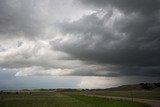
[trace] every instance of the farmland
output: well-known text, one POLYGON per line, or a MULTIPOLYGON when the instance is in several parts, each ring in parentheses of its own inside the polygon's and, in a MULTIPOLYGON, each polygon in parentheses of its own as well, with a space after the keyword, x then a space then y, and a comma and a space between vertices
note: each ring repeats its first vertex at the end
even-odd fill
POLYGON ((52 91, 54 92, 31 92, 33 93, 25 92, 17 92, 19 93, 14 92, 2 93, 0 95, 0 107, 148 107, 150 106, 141 103, 129 101, 119 100, 113 100, 101 98, 81 95, 74 92, 56 92, 52 91))
POLYGON ((111 96, 116 96, 120 97, 118 96, 125 97, 129 97, 132 98, 130 97, 137 98, 149 99, 156 100, 160 100, 160 92, 158 91, 150 90, 152 91, 140 90, 126 91, 117 91, 103 90, 93 90, 91 91, 84 91, 83 93, 90 95, 96 95, 111 96))

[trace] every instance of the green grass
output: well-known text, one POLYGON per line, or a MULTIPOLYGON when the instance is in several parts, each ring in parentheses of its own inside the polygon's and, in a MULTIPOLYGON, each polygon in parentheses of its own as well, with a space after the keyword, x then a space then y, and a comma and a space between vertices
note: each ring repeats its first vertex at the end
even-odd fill
POLYGON ((134 91, 112 91, 103 90, 99 90, 95 91, 86 91, 82 93, 94 95, 98 95, 113 96, 118 96, 127 97, 131 97, 132 96, 136 98, 140 98, 151 99, 160 100, 160 91, 146 91, 142 90, 134 91))
POLYGON ((144 104, 130 101, 120 100, 111 100, 103 98, 93 97, 81 95, 75 94, 71 94, 68 96, 72 96, 71 97, 81 101, 84 102, 85 102, 92 105, 92 107, 150 107, 144 104))
POLYGON ((5 94, 7 93, 0 94, 0 107, 150 107, 144 104, 135 102, 119 100, 108 100, 101 98, 85 96, 82 95, 65 93, 66 94, 55 92, 35 92, 30 95, 29 93, 21 93, 17 94, 13 93, 5 94))

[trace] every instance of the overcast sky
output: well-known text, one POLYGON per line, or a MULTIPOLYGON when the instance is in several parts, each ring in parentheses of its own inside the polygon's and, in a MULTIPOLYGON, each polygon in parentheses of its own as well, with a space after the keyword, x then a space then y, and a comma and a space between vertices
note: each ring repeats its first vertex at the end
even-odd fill
POLYGON ((106 88, 126 84, 145 82, 160 82, 160 0, 0 0, 0 89, 46 88, 106 88))

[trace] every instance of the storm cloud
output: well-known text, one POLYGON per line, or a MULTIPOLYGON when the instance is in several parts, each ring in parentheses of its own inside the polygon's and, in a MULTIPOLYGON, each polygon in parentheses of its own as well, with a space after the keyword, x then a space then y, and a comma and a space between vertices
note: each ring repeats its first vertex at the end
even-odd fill
POLYGON ((160 1, 158 0, 141 0, 139 1, 127 0, 120 1, 116 0, 98 0, 100 1, 94 0, 76 0, 78 1, 85 5, 95 7, 102 8, 104 9, 109 7, 116 8, 123 11, 125 13, 137 12, 144 15, 148 15, 152 14, 160 9, 159 5, 160 3, 160 1))
POLYGON ((94 88, 94 85, 90 81, 94 80, 99 81, 96 88, 101 87, 99 88, 111 87, 107 85, 116 86, 125 83, 125 79, 130 83, 141 81, 151 81, 151 82, 159 80, 160 76, 160 0, 90 0, 0 0, 0 73, 5 76, 0 78, 0 87, 7 86, 5 82, 8 78, 16 80, 24 75, 27 78, 54 76, 65 76, 68 78, 75 76, 73 80, 77 77, 77 86, 71 86, 74 87, 85 87, 94 88), (128 79, 132 77, 132 81, 128 79), (106 79, 111 77, 111 80, 106 79))
POLYGON ((94 6, 100 10, 92 13, 93 14, 83 16, 83 17, 76 21, 70 22, 63 22, 58 24, 64 36, 63 39, 51 42, 55 49, 65 52, 72 55, 75 58, 92 63, 96 63, 101 65, 106 65, 106 73, 108 70, 111 74, 111 76, 126 75, 133 75, 156 76, 160 76, 160 71, 159 73, 160 67, 160 36, 159 38, 160 32, 160 2, 156 0, 150 1, 151 0, 141 1, 134 1, 128 0, 120 1, 102 0, 98 1, 86 0, 81 0, 82 3, 88 6, 89 5, 94 6), (115 67, 109 67, 114 66, 115 67))

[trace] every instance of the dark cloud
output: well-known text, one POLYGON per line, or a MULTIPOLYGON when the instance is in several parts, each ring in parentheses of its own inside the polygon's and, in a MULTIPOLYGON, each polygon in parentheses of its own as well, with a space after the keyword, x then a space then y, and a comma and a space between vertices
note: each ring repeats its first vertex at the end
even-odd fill
MULTIPOLYGON (((160 25, 160 15, 159 10, 160 4, 158 0, 143 0, 137 1, 125 0, 121 1, 115 0, 99 0, 101 1, 93 0, 82 0, 80 1, 86 5, 93 5, 100 8, 103 8, 103 12, 102 10, 93 14, 84 16, 80 19, 76 21, 72 22, 64 22, 59 24, 58 26, 62 31, 64 36, 63 39, 56 40, 51 42, 54 48, 58 50, 63 51, 70 54, 75 58, 93 63, 101 64, 115 65, 115 67, 110 68, 108 75, 115 76, 127 75, 156 76, 160 76, 160 46, 160 29, 159 31, 160 25)), ((87 72, 81 75, 98 75, 100 74, 87 72)), ((74 73, 80 75, 80 72, 76 72, 74 73)), ((108 71, 107 67, 105 72, 108 71)))
POLYGON ((1 43, 0 48, 1 55, 0 64, 1 68, 22 68, 36 66, 47 68, 68 68, 72 71, 69 75, 116 76, 130 75, 153 76, 160 76, 159 72, 160 68, 160 36, 160 0, 139 0, 141 1, 125 0, 121 1, 115 0, 76 0, 75 2, 79 1, 89 9, 93 9, 94 10, 78 19, 82 14, 86 8, 82 9, 81 10, 77 2, 76 6, 70 2, 62 1, 50 1, 29 0, 25 1, 19 0, 0 0, 0 41, 5 41, 5 39, 16 39, 17 45, 15 49, 10 49, 10 43, 8 42, 1 43), (48 39, 47 41, 43 40, 44 44, 48 44, 43 47, 42 43, 37 43, 35 42, 43 38, 48 39), (25 45, 21 40, 17 39, 21 37, 29 38, 25 45), (52 51, 48 42, 49 39, 53 39, 51 43, 53 49, 52 51), (34 43, 29 43, 29 41, 38 37, 34 43), (68 22, 63 20, 67 18, 74 18, 68 22), (67 6, 64 6, 65 10, 61 7, 68 2, 67 6), (57 20, 62 21, 56 25, 57 20), (60 32, 57 31, 58 28, 60 32))
POLYGON ((125 66, 119 65, 121 66, 115 66, 107 65, 105 66, 107 67, 98 69, 94 67, 92 68, 91 68, 75 69, 74 71, 69 74, 69 75, 73 75, 88 76, 98 76, 113 77, 131 76, 139 76, 154 77, 159 77, 160 75, 160 71, 159 73, 160 67, 158 66, 151 66, 145 67, 147 66, 143 67, 145 66, 125 66))
POLYGON ((137 1, 129 0, 125 0, 121 1, 117 0, 77 0, 80 2, 88 6, 91 6, 101 8, 106 8, 108 6, 115 8, 117 8, 123 11, 124 12, 128 13, 133 12, 140 12, 142 14, 148 15, 152 14, 158 10, 159 8, 160 10, 160 1, 158 0, 135 0, 137 1))

